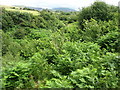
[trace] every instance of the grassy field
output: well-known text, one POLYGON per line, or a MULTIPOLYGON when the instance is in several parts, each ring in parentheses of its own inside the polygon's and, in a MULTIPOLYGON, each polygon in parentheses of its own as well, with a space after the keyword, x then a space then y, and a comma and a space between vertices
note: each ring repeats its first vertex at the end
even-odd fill
POLYGON ((41 14, 37 11, 27 10, 21 10, 20 7, 15 7, 15 9, 12 9, 12 6, 0 5, 0 9, 2 7, 6 9, 8 11, 17 11, 25 13, 24 12, 30 13, 34 15, 38 15, 41 14))
POLYGON ((24 12, 30 13, 34 15, 38 15, 41 14, 37 11, 26 10, 14 9, 6 8, 6 10, 11 11, 17 11, 25 13, 24 12))

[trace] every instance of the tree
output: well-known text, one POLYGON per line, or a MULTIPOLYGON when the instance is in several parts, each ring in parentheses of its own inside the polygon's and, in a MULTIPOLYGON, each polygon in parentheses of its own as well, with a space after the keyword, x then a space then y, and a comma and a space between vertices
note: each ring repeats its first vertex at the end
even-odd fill
POLYGON ((108 5, 104 2, 97 1, 95 2, 90 6, 89 7, 83 8, 79 15, 79 23, 82 28, 84 27, 82 25, 85 18, 85 20, 90 20, 92 18, 98 21, 100 20, 104 21, 108 21, 112 19, 113 18, 108 5))
POLYGON ((4 9, 2 11, 2 28, 5 33, 8 29, 8 28, 12 28, 14 25, 13 19, 9 14, 9 12, 4 9))

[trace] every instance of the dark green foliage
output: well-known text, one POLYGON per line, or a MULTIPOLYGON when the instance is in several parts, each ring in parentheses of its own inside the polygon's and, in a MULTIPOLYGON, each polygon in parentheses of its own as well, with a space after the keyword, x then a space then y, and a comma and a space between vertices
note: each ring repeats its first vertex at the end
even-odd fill
POLYGON ((117 12, 118 14, 118 11, 119 7, 117 6, 112 5, 110 6, 109 7, 112 13, 113 12, 117 12))
POLYGON ((85 21, 84 27, 85 27, 84 29, 80 31, 80 34, 83 41, 88 42, 86 41, 96 42, 102 47, 100 48, 104 48, 111 52, 119 52, 119 40, 120 36, 119 38, 120 35, 118 27, 118 22, 117 24, 116 20, 105 22, 107 21, 102 22, 104 21, 99 21, 99 22, 93 19, 89 20, 91 21, 85 21))
POLYGON ((26 86, 29 87, 30 83, 29 85, 30 78, 29 80, 30 76, 30 67, 29 69, 30 64, 22 61, 20 62, 15 63, 17 64, 13 64, 16 62, 9 62, 9 66, 7 66, 4 68, 3 69, 4 73, 3 71, 3 77, 4 79, 3 80, 4 84, 3 82, 3 87, 10 88, 8 89, 12 88, 10 89, 19 88, 25 88, 26 86))
POLYGON ((33 77, 35 81, 42 80, 46 79, 44 78, 49 78, 48 75, 50 75, 50 70, 47 69, 51 69, 51 68, 50 64, 49 66, 47 61, 43 56, 42 57, 40 53, 35 53, 34 56, 33 55, 30 59, 31 64, 30 68, 32 69, 31 72, 31 74, 33 77), (35 68, 33 69, 31 68, 35 68))
POLYGON ((2 17, 2 27, 3 31, 4 31, 7 32, 5 31, 9 28, 8 27, 12 28, 14 26, 14 22, 12 18, 9 14, 9 12, 6 12, 3 8, 2 12, 3 10, 2 17))
POLYGON ((69 73, 79 68, 82 68, 88 66, 88 64, 92 64, 92 63, 91 57, 92 57, 93 60, 94 58, 95 60, 94 56, 93 56, 90 56, 93 54, 94 55, 94 52, 96 52, 96 53, 95 56, 99 56, 100 55, 96 55, 99 54, 99 49, 98 47, 100 47, 91 43, 76 43, 66 42, 68 43, 64 43, 63 47, 61 47, 62 51, 61 50, 62 54, 58 56, 58 59, 55 60, 57 60, 56 63, 57 72, 58 70, 61 74, 66 75, 71 74, 69 73), (95 51, 98 51, 98 52, 97 52, 95 51), (87 53, 88 52, 90 53, 87 53))
POLYGON ((20 39, 24 38, 25 34, 25 31, 23 29, 19 29, 15 31, 17 32, 14 33, 15 38, 20 39))
POLYGON ((40 16, 35 16, 31 14, 28 13, 14 12, 3 10, 3 17, 2 21, 3 21, 2 29, 5 31, 9 29, 10 28, 15 27, 15 25, 23 27, 38 28, 42 28, 53 29, 57 27, 59 29, 65 26, 64 25, 58 18, 57 20, 57 18, 52 12, 44 10, 40 12, 40 16))
POLYGON ((82 9, 82 10, 79 15, 79 24, 82 29, 83 29, 82 23, 83 25, 84 22, 84 18, 86 20, 90 20, 92 18, 98 21, 98 20, 107 21, 113 19, 113 15, 110 10, 109 6, 104 2, 100 2, 98 1, 96 2, 95 2, 90 6, 82 9))
MULTIPOLYGON (((93 18, 102 20, 103 21, 107 21, 113 18, 112 17, 112 16, 109 9, 107 4, 103 2, 95 2, 91 7, 93 15, 93 18)), ((92 18, 92 17, 91 16, 91 18, 92 18)))
POLYGON ((109 51, 114 52, 118 52, 119 50, 119 44, 120 44, 118 40, 120 35, 120 33, 118 32, 111 32, 103 36, 99 39, 98 40, 98 44, 102 47, 100 48, 105 48, 109 51))
POLYGON ((59 19, 65 22, 70 23, 76 22, 78 20, 78 16, 76 15, 79 13, 75 12, 77 13, 73 12, 61 12, 58 16, 59 19))
POLYGON ((30 8, 25 7, 24 6, 23 10, 35 10, 30 8))

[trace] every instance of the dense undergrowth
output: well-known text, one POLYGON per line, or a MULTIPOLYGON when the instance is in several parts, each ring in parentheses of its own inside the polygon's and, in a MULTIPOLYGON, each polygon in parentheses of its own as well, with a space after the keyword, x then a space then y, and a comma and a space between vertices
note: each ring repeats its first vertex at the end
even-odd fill
POLYGON ((120 63, 120 45, 120 34, 118 26, 118 18, 117 7, 113 6, 109 6, 102 2, 95 2, 92 6, 85 8, 78 12, 55 12, 47 10, 39 11, 40 15, 36 16, 28 13, 23 13, 17 12, 7 11, 3 9, 2 18, 2 82, 3 88, 7 88, 11 89, 18 88, 119 88, 119 81, 120 75, 119 71, 120 63), (94 9, 94 15, 89 11, 94 9), (94 8, 98 8, 99 10, 95 12, 94 8), (109 10, 110 11, 106 13, 104 10, 109 10), (103 11, 99 11, 102 9, 103 11), (105 15, 105 17, 102 16, 105 15))

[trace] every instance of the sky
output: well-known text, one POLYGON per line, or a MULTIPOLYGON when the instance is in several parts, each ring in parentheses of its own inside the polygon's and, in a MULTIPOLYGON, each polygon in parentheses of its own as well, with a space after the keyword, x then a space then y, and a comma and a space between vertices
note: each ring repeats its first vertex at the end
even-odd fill
MULTIPOLYGON (((89 6, 95 1, 97 0, 0 0, 0 5, 11 5, 9 6, 14 5, 20 5, 29 6, 36 7, 49 8, 62 7, 66 7, 78 10, 80 8, 84 7, 89 6)), ((119 1, 120 1, 120 0, 99 0, 99 1, 103 1, 107 3, 107 4, 116 5, 117 6, 119 1)))

